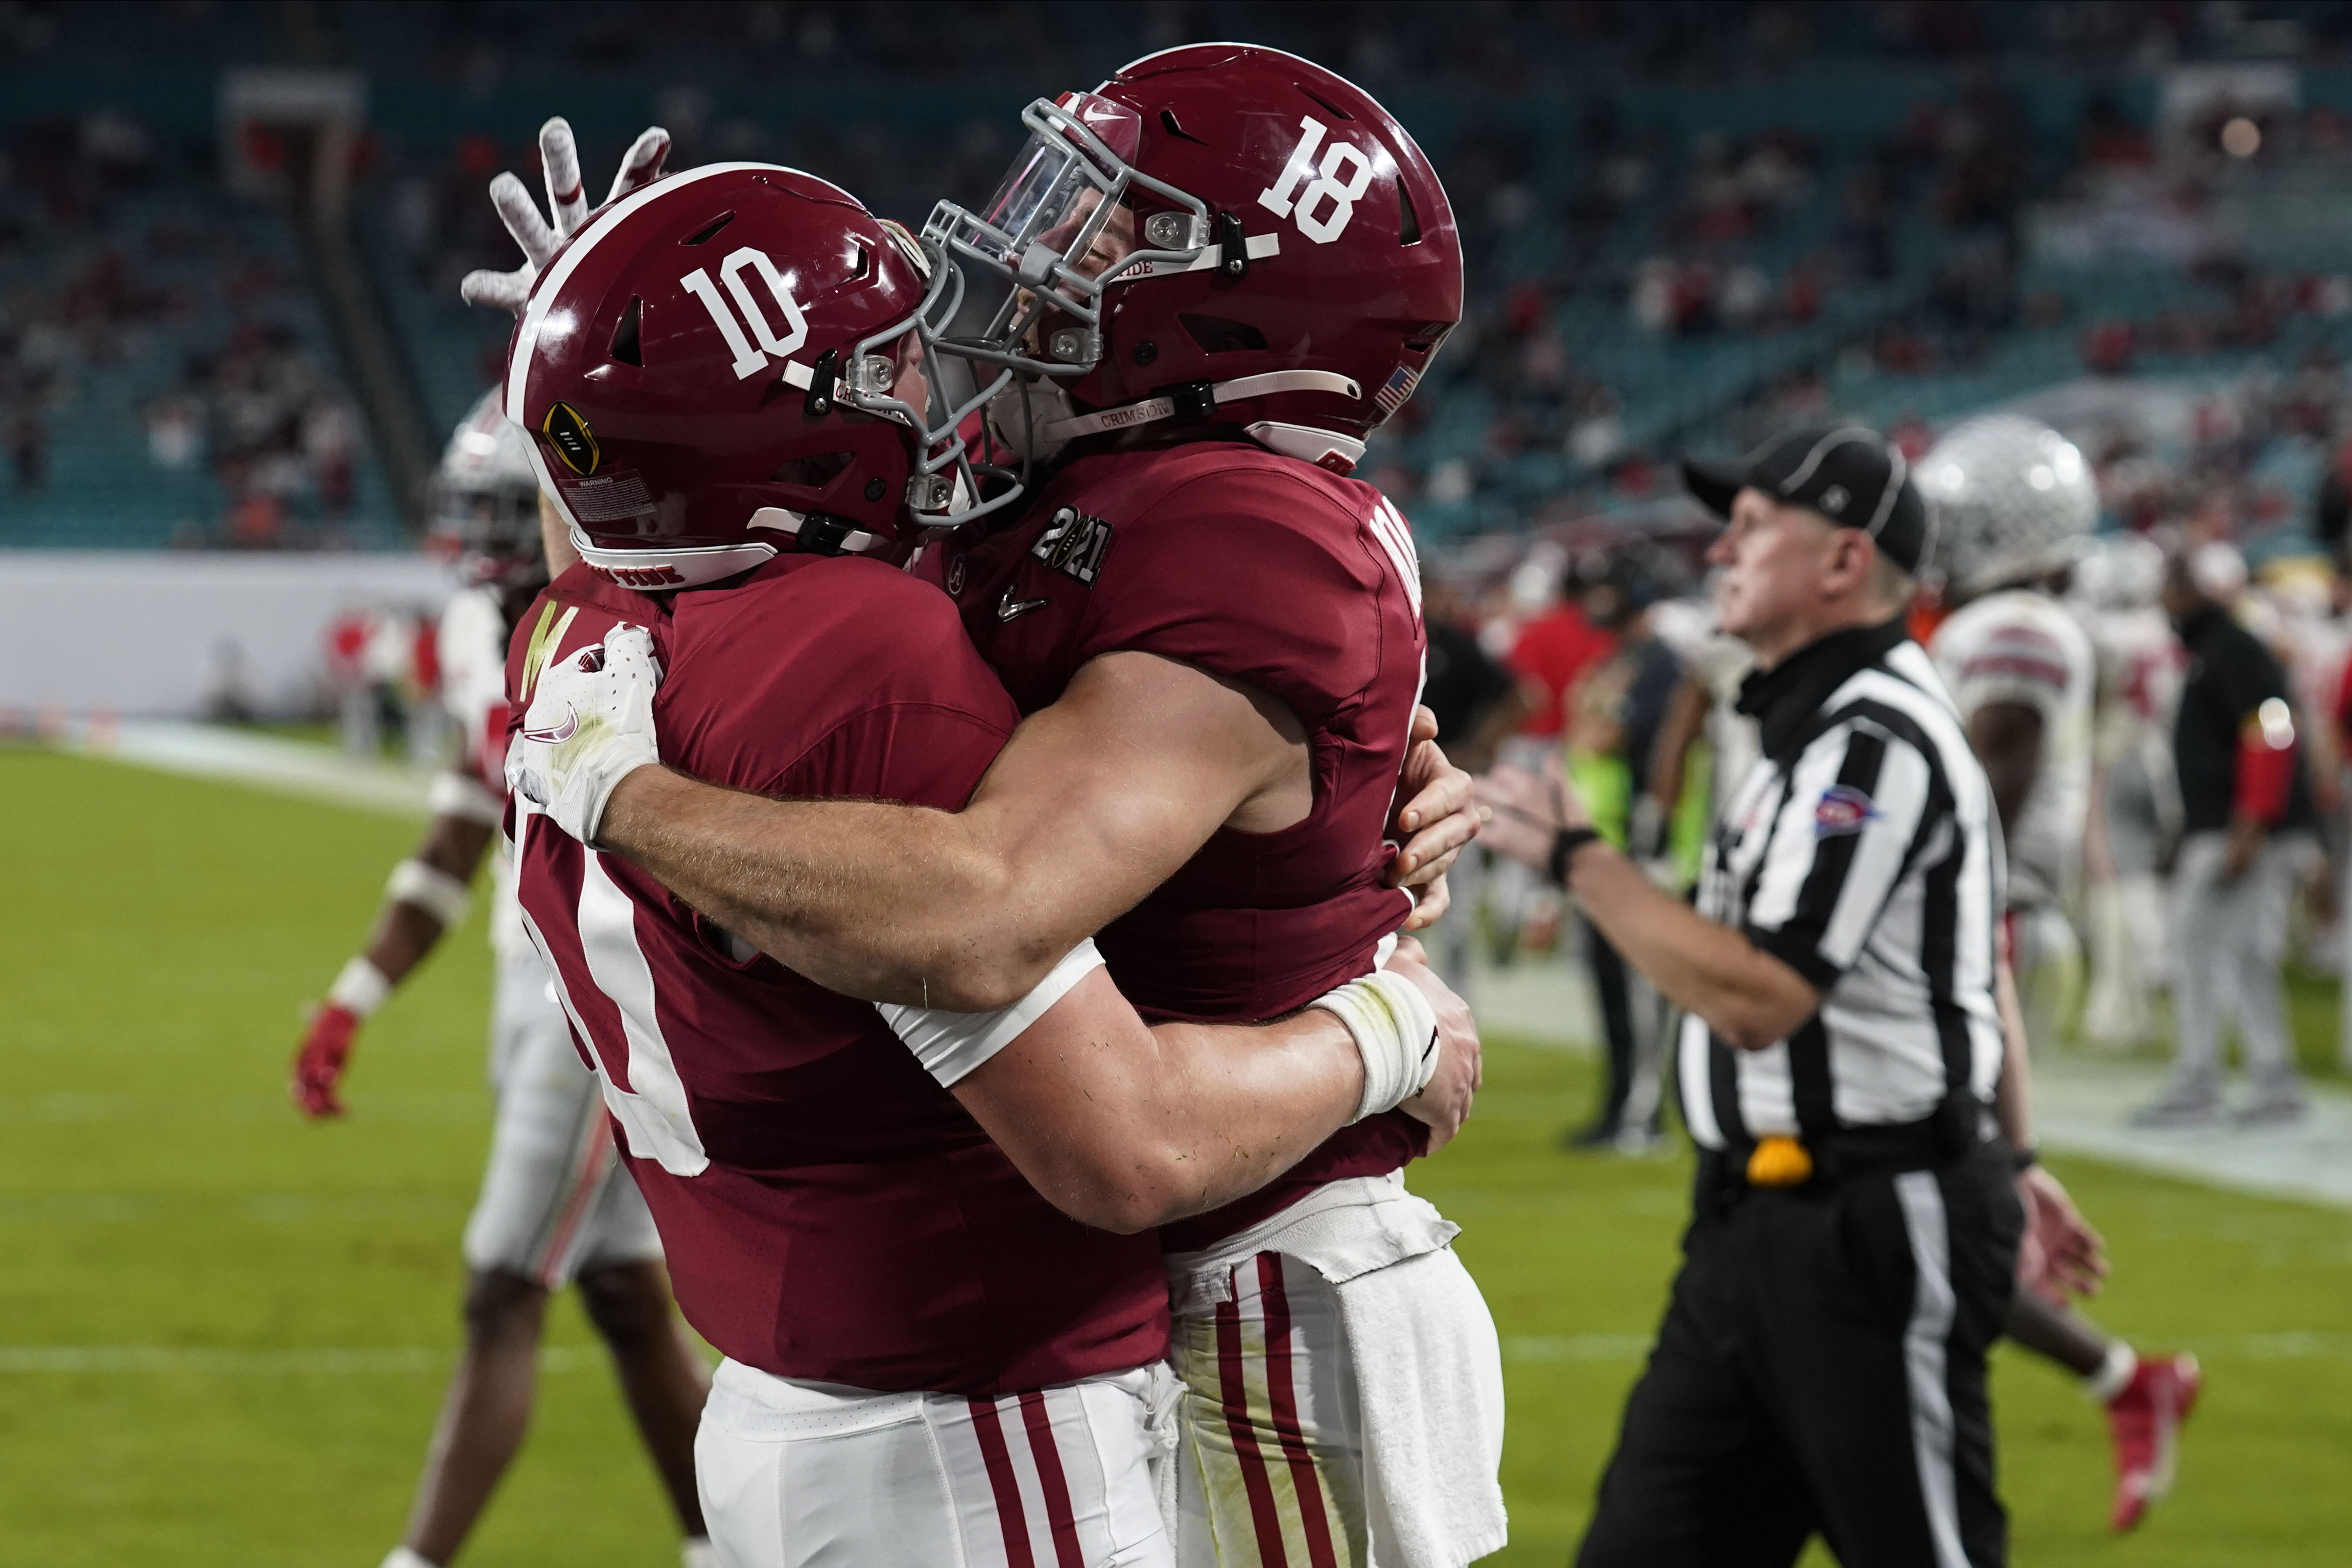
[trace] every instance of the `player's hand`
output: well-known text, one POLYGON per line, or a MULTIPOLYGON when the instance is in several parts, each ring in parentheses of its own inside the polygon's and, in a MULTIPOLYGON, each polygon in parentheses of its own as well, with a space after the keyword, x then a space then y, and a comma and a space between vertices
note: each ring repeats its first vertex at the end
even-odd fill
POLYGON ((315 1015, 292 1062, 289 1093, 303 1115, 312 1118, 335 1117, 345 1113, 336 1092, 362 1020, 346 1007, 332 1002, 323 1005, 315 1015))
POLYGON ((631 771, 660 761, 652 708, 662 674, 648 631, 639 626, 621 625, 609 632, 604 641, 547 665, 508 756, 506 777, 511 789, 547 813, 564 832, 593 847, 612 789, 631 771))
POLYGON ((2021 1246, 2018 1283, 2055 1305, 2063 1305, 2067 1293, 2086 1296, 2097 1294, 2109 1270, 2101 1236, 2086 1222, 2058 1178, 2039 1165, 2028 1167, 2017 1179, 2017 1190, 2025 1210, 2026 1239, 2021 1246))
MULTIPOLYGON (((1482 814, 1475 800, 1475 780, 1465 771, 1452 765, 1435 741, 1435 717, 1426 706, 1415 707, 1408 748, 1397 794, 1402 802, 1391 828, 1403 845, 1387 869, 1385 885, 1423 888, 1438 882, 1480 830, 1482 814)), ((1434 920, 1444 908, 1442 900, 1437 910, 1422 918, 1420 909, 1406 929, 1419 929, 1434 920)))
POLYGON ((1446 878, 1441 874, 1432 881, 1410 890, 1414 899, 1414 907, 1400 929, 1402 934, 1410 934, 1425 929, 1440 921, 1450 908, 1450 888, 1446 878))
POLYGON ((1476 1024, 1467 1006, 1427 965, 1425 953, 1418 942, 1409 937, 1401 940, 1386 968, 1412 981, 1430 1002, 1438 1020, 1441 1057, 1435 1072, 1422 1091, 1397 1107, 1430 1126, 1428 1149, 1432 1153, 1452 1140, 1469 1113, 1475 1094, 1483 1082, 1483 1064, 1476 1024))
POLYGON ((1582 800, 1565 779, 1556 758, 1548 759, 1540 775, 1513 764, 1501 764, 1477 779, 1477 799, 1492 813, 1480 836, 1490 849, 1538 870, 1548 872, 1554 841, 1561 829, 1591 826, 1591 819, 1582 800))
MULTIPOLYGON (((500 306, 520 315, 534 280, 562 244, 576 231, 590 213, 580 169, 575 140, 568 122, 558 116, 541 125, 539 140, 551 216, 543 220, 525 184, 511 172, 500 172, 488 187, 491 199, 505 226, 525 254, 524 265, 509 272, 473 271, 460 281, 461 297, 468 303, 500 306)), ((656 126, 644 131, 629 150, 605 199, 606 204, 661 176, 671 141, 667 131, 656 126)))

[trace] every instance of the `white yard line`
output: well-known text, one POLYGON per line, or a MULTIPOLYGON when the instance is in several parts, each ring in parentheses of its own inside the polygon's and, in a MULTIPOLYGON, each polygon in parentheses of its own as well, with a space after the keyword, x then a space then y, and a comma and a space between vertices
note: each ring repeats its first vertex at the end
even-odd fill
POLYGON ((246 785, 278 793, 411 819, 427 816, 426 796, 431 772, 356 758, 330 748, 221 726, 160 720, 125 721, 110 729, 78 728, 60 747, 67 751, 167 772, 246 785))

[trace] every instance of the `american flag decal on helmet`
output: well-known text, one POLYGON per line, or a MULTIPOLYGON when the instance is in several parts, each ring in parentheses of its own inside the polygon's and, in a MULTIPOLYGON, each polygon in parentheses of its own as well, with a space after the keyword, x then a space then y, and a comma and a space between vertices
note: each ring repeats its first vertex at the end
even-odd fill
POLYGON ((1392 372, 1391 376, 1375 395, 1374 402, 1384 414, 1391 414, 1410 397, 1419 380, 1420 372, 1402 363, 1392 372))

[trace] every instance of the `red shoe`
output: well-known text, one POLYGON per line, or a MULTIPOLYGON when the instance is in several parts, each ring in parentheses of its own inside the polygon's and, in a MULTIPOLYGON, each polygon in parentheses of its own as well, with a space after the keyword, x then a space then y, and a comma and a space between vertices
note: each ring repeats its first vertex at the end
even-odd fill
POLYGON ((2175 1479, 2179 1433, 2196 1404, 2201 1386, 2201 1373, 2195 1355, 2186 1353, 2166 1358, 2141 1360, 2129 1381, 2106 1405, 2118 1478, 2110 1523, 2116 1532, 2128 1531, 2140 1521, 2148 1507, 2169 1493, 2175 1479))

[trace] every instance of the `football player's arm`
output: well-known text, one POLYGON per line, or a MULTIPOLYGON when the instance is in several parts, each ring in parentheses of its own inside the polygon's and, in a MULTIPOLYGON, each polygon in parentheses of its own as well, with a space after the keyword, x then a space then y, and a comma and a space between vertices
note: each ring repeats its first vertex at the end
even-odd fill
POLYGON ((416 851, 395 867, 387 884, 385 901, 366 946, 341 972, 305 1034, 292 1065, 289 1090, 298 1107, 310 1117, 338 1115, 343 1111, 337 1090, 359 1027, 436 945, 446 929, 461 922, 469 901, 468 885, 481 861, 497 821, 498 802, 478 781, 454 771, 436 778, 433 799, 437 810, 416 851))
POLYGON ((2017 824, 2043 762, 2044 720, 2040 709, 2029 704, 2011 701, 1989 701, 1976 707, 1966 724, 1969 741, 1990 784, 1994 805, 2006 838, 2013 841, 2017 824))
POLYGON ((1409 952, 1394 959, 1377 988, 1362 981, 1337 992, 1343 1012, 1320 1005, 1260 1027, 1169 1023, 1148 1028, 1097 966, 1023 1032, 950 1087, 1040 1194, 1079 1221, 1112 1231, 1133 1232, 1220 1207, 1258 1190, 1344 1125, 1394 1102, 1402 1058, 1423 1051, 1433 1022, 1440 1043, 1433 1078, 1402 1106, 1432 1125, 1433 1147, 1450 1137, 1465 1113, 1479 1074, 1476 1034, 1465 1007, 1409 952), (1431 1012, 1404 1017, 1397 983, 1429 1001, 1431 1012))
MULTIPOLYGON (((630 771, 609 794, 593 833, 599 846, 625 855, 711 918, 817 982, 851 996, 975 1012, 1003 1009, 1027 994, 1062 956, 1159 886, 1226 822, 1256 831, 1289 825, 1311 807, 1301 726, 1283 705, 1244 685, 1154 654, 1124 651, 1089 660, 1057 702, 1021 724, 961 813, 854 801, 778 801, 718 789, 654 766, 630 771)), ((1441 779, 1444 817, 1423 827, 1404 851, 1426 873, 1451 859, 1423 841, 1454 830, 1453 781, 1441 779)))

